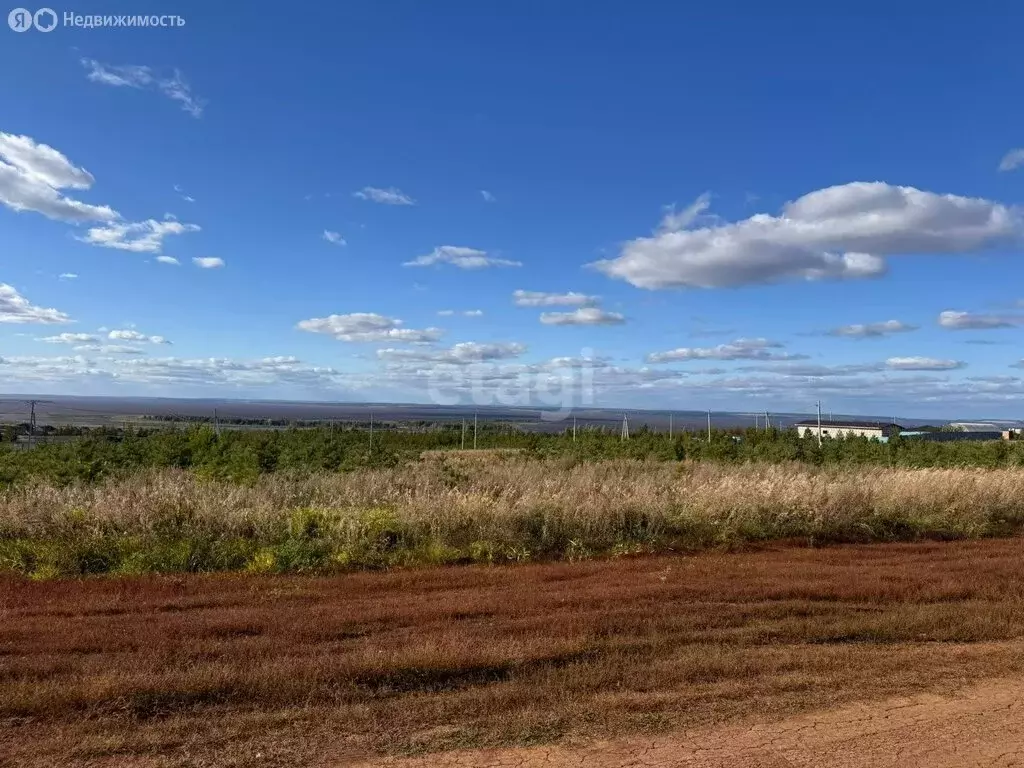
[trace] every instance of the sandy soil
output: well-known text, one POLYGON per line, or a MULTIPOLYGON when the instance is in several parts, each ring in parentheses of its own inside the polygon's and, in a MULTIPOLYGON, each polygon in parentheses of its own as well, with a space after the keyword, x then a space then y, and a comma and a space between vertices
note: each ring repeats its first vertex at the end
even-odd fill
POLYGON ((875 768, 882 766, 943 768, 957 766, 1024 767, 1024 680, 1002 680, 966 689, 954 698, 926 695, 849 706, 795 717, 778 722, 698 730, 672 736, 622 739, 575 748, 561 747, 450 753, 415 759, 390 759, 362 764, 361 768, 580 768, 796 768, 875 768))

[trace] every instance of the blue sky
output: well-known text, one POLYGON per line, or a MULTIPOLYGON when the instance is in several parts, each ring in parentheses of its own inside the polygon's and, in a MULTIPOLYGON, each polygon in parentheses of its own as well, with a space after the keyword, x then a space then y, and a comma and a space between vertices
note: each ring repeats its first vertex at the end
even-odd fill
POLYGON ((1016 33, 1023 13, 1008 2, 954 15, 928 5, 896 14, 882 5, 825 13, 820 4, 687 6, 671 3, 468 3, 358 2, 309 4, 283 15, 279 4, 139 3, 94 2, 74 14, 174 14, 186 19, 182 27, 0 31, 0 392, 299 398, 807 411, 820 398, 835 412, 1016 417, 1024 389, 1018 344, 1024 331, 1021 246, 1024 127, 1016 93, 1024 71, 1016 33))

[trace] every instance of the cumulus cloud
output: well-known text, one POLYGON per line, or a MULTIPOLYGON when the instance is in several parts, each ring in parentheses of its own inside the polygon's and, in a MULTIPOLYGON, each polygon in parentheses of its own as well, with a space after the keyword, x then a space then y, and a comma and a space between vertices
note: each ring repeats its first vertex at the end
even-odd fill
POLYGON ((202 269, 213 269, 225 267, 225 263, 223 259, 218 257, 194 257, 192 260, 195 265, 202 269))
POLYGON ((156 257, 156 261, 159 263, 171 265, 180 265, 180 262, 177 258, 165 255, 161 255, 156 257))
POLYGON ((108 332, 107 338, 112 340, 142 342, 162 345, 166 345, 171 343, 168 339, 159 335, 150 335, 144 334, 134 329, 115 329, 108 332))
POLYGON ((66 314, 56 309, 40 307, 32 304, 11 285, 4 283, 0 283, 0 323, 21 324, 35 323, 40 324, 62 324, 72 322, 66 314))
POLYGON ((575 292, 557 293, 517 290, 513 292, 514 305, 522 307, 539 307, 566 306, 585 307, 594 305, 599 301, 599 297, 575 292))
POLYGON ((0 202, 16 212, 33 211, 52 219, 72 222, 97 221, 112 221, 118 218, 118 213, 108 206, 96 206, 66 197, 61 193, 62 189, 88 190, 94 182, 93 176, 84 169, 74 165, 67 157, 49 145, 38 143, 30 137, 0 132, 0 202))
POLYGON ((402 320, 373 313, 351 313, 342 315, 334 314, 321 318, 313 318, 301 321, 296 325, 300 330, 330 335, 340 341, 353 342, 383 342, 392 341, 425 344, 439 340, 443 332, 437 328, 429 328, 420 330, 404 328, 402 320))
POLYGON ((10 380, 37 382, 72 382, 84 380, 96 380, 159 386, 173 386, 252 388, 275 387, 294 385, 320 389, 331 388, 346 384, 349 379, 342 373, 330 368, 305 365, 295 357, 281 356, 250 360, 222 358, 123 358, 128 352, 118 351, 109 345, 103 349, 85 351, 103 353, 112 357, 94 357, 90 355, 51 358, 31 357, 11 357, 0 360, 0 375, 10 380))
POLYGON ((449 309, 444 310, 440 310, 436 313, 440 316, 448 316, 461 315, 465 317, 479 317, 484 315, 483 311, 478 309, 472 310, 457 311, 449 309))
POLYGON ((139 253, 161 253, 164 237, 200 231, 200 226, 192 224, 187 224, 171 219, 159 220, 149 219, 141 222, 116 222, 88 229, 84 237, 77 239, 91 245, 139 253))
POLYGON ((405 262, 402 266, 413 267, 428 266, 440 264, 450 264, 461 269, 476 269, 494 266, 502 266, 515 267, 522 266, 521 262, 508 260, 489 256, 487 252, 473 248, 443 245, 435 248, 430 254, 422 255, 411 261, 405 262))
POLYGON ((180 108, 195 118, 201 117, 207 101, 195 96, 179 70, 175 69, 170 74, 158 75, 152 67, 138 65, 114 65, 104 64, 92 59, 82 58, 81 63, 87 70, 86 79, 96 83, 116 87, 127 87, 143 90, 154 90, 179 104, 180 108))
POLYGON ((56 335, 41 338, 40 341, 53 344, 76 344, 97 342, 99 339, 96 335, 85 333, 74 333, 67 332, 56 335))
POLYGON ((807 359, 806 355, 775 351, 782 348, 783 344, 762 338, 738 339, 730 343, 706 348, 679 348, 669 351, 649 354, 646 358, 648 363, 678 362, 696 360, 796 360, 807 359))
POLYGON ((339 232, 327 230, 324 230, 322 237, 325 241, 334 245, 343 246, 347 244, 345 240, 339 232))
POLYGON ((888 336, 898 333, 910 332, 918 329, 918 326, 907 324, 897 320, 889 320, 887 321, 864 324, 855 324, 837 327, 827 332, 827 335, 848 338, 879 338, 888 336))
POLYGON ((78 278, 78 274, 74 273, 66 272, 59 275, 59 280, 73 280, 78 278))
POLYGON ((951 330, 979 330, 1009 328, 1024 323, 1024 316, 987 314, 988 313, 972 313, 964 311, 947 310, 940 313, 937 323, 943 328, 951 330))
POLYGON ((146 354, 144 349, 127 345, 94 344, 86 344, 74 347, 74 351, 96 353, 108 355, 135 355, 146 354))
POLYGON ((1024 149, 1017 148, 1011 150, 1004 155, 999 164, 998 170, 1002 172, 1010 171, 1014 170, 1024 163, 1024 149))
POLYGON ((398 189, 393 187, 389 188, 379 188, 368 186, 360 190, 353 193, 355 197, 381 204, 392 205, 415 205, 416 201, 398 189))
POLYGON ((770 373, 785 377, 822 378, 842 376, 850 376, 859 374, 883 371, 886 367, 884 363, 845 364, 839 365, 824 365, 800 363, 779 363, 777 364, 764 364, 745 366, 741 366, 738 370, 755 372, 770 373))
POLYGON ((965 367, 965 363, 961 361, 923 357, 892 357, 887 359, 885 363, 886 367, 892 370, 923 371, 933 371, 952 370, 965 367))
POLYGON ((571 312, 545 312, 540 315, 540 322, 547 325, 614 325, 626 323, 626 318, 620 313, 606 311, 596 307, 582 307, 571 312))
POLYGON ((517 342, 503 343, 489 343, 461 342, 448 349, 431 350, 421 349, 401 349, 389 348, 378 350, 377 355, 382 360, 405 362, 425 362, 461 365, 482 362, 511 359, 519 357, 528 349, 525 345, 517 342))
POLYGON ((682 213, 669 215, 653 236, 637 238, 625 244, 616 258, 598 261, 592 265, 605 274, 643 288, 654 289, 686 287, 717 288, 795 280, 845 279, 877 277, 887 271, 886 256, 898 255, 971 252, 1015 239, 1021 231, 1020 212, 989 200, 940 194, 878 182, 856 182, 815 191, 785 205, 779 215, 759 214, 742 221, 683 229, 707 207, 701 199, 682 213))

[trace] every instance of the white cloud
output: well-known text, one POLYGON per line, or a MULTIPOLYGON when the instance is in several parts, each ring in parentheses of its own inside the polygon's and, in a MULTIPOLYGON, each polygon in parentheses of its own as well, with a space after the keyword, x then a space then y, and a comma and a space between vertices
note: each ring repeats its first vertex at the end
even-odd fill
POLYGON ((456 313, 455 312, 454 310, 440 310, 436 313, 440 316, 452 316, 456 313))
POLYGON ((59 279, 64 280, 73 280, 78 278, 78 274, 74 273, 67 272, 59 274, 59 279))
POLYGON ((134 329, 114 329, 109 332, 107 337, 111 340, 143 342, 161 345, 172 343, 163 336, 155 335, 146 335, 134 329))
POLYGON ((771 351, 784 347, 781 343, 775 342, 762 338, 739 339, 730 343, 707 348, 679 348, 664 352, 648 354, 646 360, 650 363, 658 363, 697 360, 794 360, 807 359, 806 355, 771 351))
POLYGON ((0 323, 23 324, 31 323, 46 324, 62 324, 72 322, 70 318, 64 313, 52 308, 45 308, 33 305, 12 286, 5 283, 0 283, 0 323))
POLYGON ((94 181, 93 176, 84 169, 74 165, 61 153, 49 145, 37 143, 31 137, 0 132, 0 202, 16 212, 33 211, 53 219, 73 222, 96 221, 111 221, 118 218, 118 213, 108 206, 98 206, 71 199, 61 194, 60 189, 89 189, 94 181))
POLYGON ((323 230, 322 238, 329 243, 340 246, 344 246, 347 244, 345 240, 339 232, 327 230, 323 230))
POLYGON ((461 342, 448 349, 435 350, 421 349, 404 349, 386 348, 377 351, 378 357, 383 360, 402 362, 424 362, 463 365, 482 362, 511 359, 519 357, 528 349, 525 345, 517 342, 503 343, 489 343, 461 342))
POLYGON ((78 239, 91 245, 139 253, 161 253, 164 237, 200 231, 199 225, 181 223, 175 220, 162 220, 149 219, 141 222, 117 222, 88 229, 85 236, 78 239))
POLYGON ((206 101, 193 95, 190 87, 185 81, 181 72, 175 68, 171 77, 158 81, 158 88, 167 97, 178 102, 181 108, 195 118, 200 118, 206 105, 206 101))
POLYGON ((444 310, 440 310, 436 313, 440 316, 448 317, 456 315, 461 315, 465 317, 479 317, 484 315, 483 310, 471 310, 457 311, 449 309, 444 310))
POLYGON ((1024 323, 1024 317, 1020 316, 979 313, 973 313, 962 311, 947 310, 940 313, 938 323, 941 327, 952 330, 976 330, 1008 328, 1024 323))
POLYGON ((599 297, 575 292, 570 292, 562 294, 520 290, 516 290, 513 294, 514 303, 521 307, 536 307, 569 306, 582 307, 591 306, 599 302, 599 297))
POLYGON ((843 326, 828 331, 827 335, 849 338, 879 338, 898 333, 909 332, 917 330, 918 326, 907 324, 897 320, 890 320, 886 321, 864 324, 855 324, 843 326))
POLYGON ((219 257, 194 257, 192 260, 195 265, 203 269, 213 269, 225 267, 225 261, 219 257))
POLYGON ((892 370, 923 371, 931 371, 952 370, 965 367, 965 363, 961 361, 923 357, 892 357, 885 360, 886 367, 892 370))
POLYGON ((647 289, 682 287, 716 288, 794 280, 873 278, 886 272, 886 256, 902 254, 966 253, 1015 239, 1021 232, 1021 216, 1016 210, 984 199, 939 194, 877 182, 855 182, 814 191, 784 206, 780 215, 759 214, 742 221, 681 230, 675 228, 704 208, 700 199, 684 213, 668 216, 654 236, 638 238, 625 244, 617 258, 599 261, 591 265, 608 275, 647 289))
POLYGON ((419 256, 414 261, 405 262, 403 266, 415 267, 442 264, 449 264, 464 269, 475 269, 496 266, 502 266, 515 267, 522 266, 521 262, 508 260, 489 256, 487 252, 472 248, 446 245, 437 247, 429 254, 419 256))
POLYGON ((161 255, 156 257, 156 261, 160 263, 171 265, 180 265, 180 262, 177 258, 165 255, 161 255))
POLYGON ((87 352, 103 354, 124 355, 136 355, 145 354, 145 350, 127 345, 93 344, 86 344, 72 348, 77 352, 87 352))
POLYGON ((88 71, 86 76, 90 81, 109 86, 156 90, 178 103, 182 109, 194 117, 200 117, 206 105, 205 101, 193 95, 190 87, 185 81, 180 71, 176 69, 168 76, 158 76, 151 67, 138 65, 111 65, 103 64, 95 60, 82 58, 81 63, 88 71))
POLYGON ((486 190, 481 190, 480 193, 484 201, 490 203, 496 202, 496 198, 493 194, 486 190))
POLYGON ((105 348, 83 350, 90 353, 102 353, 110 357, 93 357, 81 354, 71 357, 16 357, 0 358, 0 377, 5 381, 28 382, 75 383, 85 381, 98 381, 172 388, 195 387, 207 389, 229 387, 237 389, 294 386, 328 390, 358 380, 331 368, 304 365, 295 357, 279 356, 253 360, 243 360, 220 358, 191 359, 171 358, 123 358, 128 352, 109 346, 105 348))
POLYGON ((474 310, 465 310, 462 314, 467 317, 479 317, 485 315, 483 310, 476 309, 474 310))
POLYGON ((182 200, 190 203, 194 203, 195 199, 189 195, 185 193, 184 189, 179 185, 175 184, 173 187, 174 191, 179 194, 182 200))
POLYGON ((415 205, 417 202, 397 188, 379 188, 368 186, 352 194, 358 198, 371 201, 382 204, 393 205, 415 205))
POLYGON ((688 228, 700 218, 710 206, 710 193, 703 193, 691 205, 677 212, 671 206, 663 218, 657 230, 661 233, 677 232, 688 228))
POLYGON ((547 325, 612 325, 625 323, 625 318, 621 313, 609 312, 596 307, 582 307, 571 312, 546 312, 541 314, 540 322, 547 325))
POLYGON ((885 363, 846 364, 840 365, 823 365, 800 363, 770 363, 764 364, 742 366, 738 370, 768 373, 788 377, 817 378, 843 376, 850 376, 858 374, 884 371, 885 363))
POLYGON ((84 333, 72 333, 66 332, 57 335, 41 338, 40 341, 53 344, 73 344, 90 343, 99 341, 98 337, 92 334, 84 333))
POLYGON ((1011 171, 1024 164, 1024 149, 1018 148, 1011 150, 1004 155, 997 169, 1002 172, 1011 171))
POLYGON ((327 334, 341 341, 352 342, 375 342, 392 341, 424 344, 437 341, 443 333, 439 328, 429 328, 421 330, 402 328, 403 321, 374 313, 351 313, 342 315, 334 314, 326 317, 303 320, 296 324, 298 328, 307 332, 327 334))
POLYGON ((129 65, 118 66, 110 65, 104 65, 97 61, 90 59, 81 59, 82 65, 88 69, 87 77, 90 81, 117 87, 124 87, 143 88, 153 83, 154 79, 150 68, 145 66, 129 65))

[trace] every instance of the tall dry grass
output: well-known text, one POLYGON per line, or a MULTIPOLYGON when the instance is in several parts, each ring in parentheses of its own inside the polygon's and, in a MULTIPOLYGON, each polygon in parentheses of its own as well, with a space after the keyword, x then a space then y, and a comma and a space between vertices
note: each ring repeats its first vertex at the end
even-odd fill
POLYGON ((185 471, 156 471, 105 484, 58 487, 37 484, 10 489, 0 494, 0 566, 45 575, 65 572, 232 569, 295 570, 422 563, 577 558, 601 554, 704 548, 775 539, 801 538, 816 542, 973 538, 1016 532, 1024 521, 1024 471, 1013 469, 950 469, 812 468, 805 465, 729 465, 618 461, 578 464, 563 461, 533 462, 491 456, 484 460, 437 458, 399 468, 290 478, 280 475, 263 476, 249 486, 205 480, 185 471))

